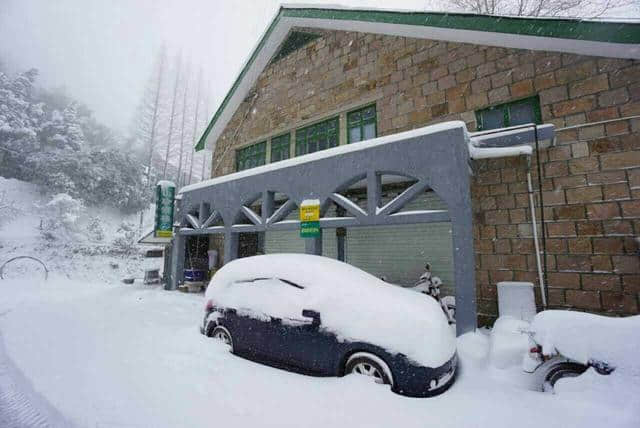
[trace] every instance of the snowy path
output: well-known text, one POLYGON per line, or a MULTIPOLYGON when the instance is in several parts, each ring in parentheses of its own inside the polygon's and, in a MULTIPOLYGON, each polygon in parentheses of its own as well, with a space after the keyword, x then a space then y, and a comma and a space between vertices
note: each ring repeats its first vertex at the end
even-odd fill
MULTIPOLYGON (((0 284, 0 325, 7 355, 24 376, 24 382, 7 382, 0 373, 0 386, 4 395, 13 401, 13 415, 28 426, 64 427, 62 416, 76 427, 209 427, 215 424, 230 427, 385 427, 401 425, 405 428, 430 426, 449 427, 584 427, 597 426, 638 427, 639 411, 626 405, 577 392, 554 396, 526 390, 520 369, 498 370, 487 366, 485 356, 488 344, 484 335, 477 334, 458 344, 462 365, 460 377, 447 393, 431 399, 412 399, 399 396, 358 376, 339 378, 317 378, 298 375, 253 363, 231 355, 225 347, 201 336, 196 330, 202 311, 202 297, 135 286, 91 284, 53 278, 45 284, 0 284), (48 402, 56 412, 46 411, 48 402), (19 403, 35 403, 32 408, 19 403)), ((10 426, 0 419, 0 427, 10 426)))
POLYGON ((70 426, 62 417, 41 398, 34 393, 28 381, 13 365, 6 355, 0 334, 0 427, 7 428, 52 428, 70 426))

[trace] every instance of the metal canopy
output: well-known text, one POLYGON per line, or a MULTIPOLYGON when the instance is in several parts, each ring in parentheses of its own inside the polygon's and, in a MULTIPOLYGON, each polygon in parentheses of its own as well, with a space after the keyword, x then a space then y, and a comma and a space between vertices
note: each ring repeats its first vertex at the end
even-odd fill
MULTIPOLYGON (((169 287, 174 289, 183 278, 185 237, 189 235, 224 233, 224 262, 232 260, 238 256, 238 233, 277 230, 293 230, 299 228, 299 221, 282 220, 305 199, 319 199, 325 211, 331 201, 345 209, 348 217, 330 218, 321 216, 320 228, 349 227, 407 224, 450 221, 452 229, 453 257, 455 273, 458 335, 474 330, 476 326, 475 266, 472 233, 472 219, 468 144, 469 135, 463 122, 449 122, 327 150, 213 179, 183 188, 180 192, 181 200, 176 217, 180 225, 176 233, 169 287), (393 175, 413 178, 414 183, 394 199, 383 205, 381 201, 381 179, 382 175, 393 175), (432 189, 446 204, 447 210, 398 212, 426 189, 432 189), (366 180, 367 201, 366 210, 341 195, 348 186, 366 180), (276 192, 289 198, 276 209, 274 199, 276 192), (260 216, 249 207, 261 200, 260 216)), ((306 239, 306 253, 321 254, 322 243, 321 238, 306 239)))

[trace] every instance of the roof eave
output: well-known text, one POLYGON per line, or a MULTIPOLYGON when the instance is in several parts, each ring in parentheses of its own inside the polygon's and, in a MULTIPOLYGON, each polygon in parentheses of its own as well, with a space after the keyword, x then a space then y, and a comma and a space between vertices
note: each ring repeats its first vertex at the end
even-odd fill
POLYGON ((207 146, 211 147, 218 138, 233 114, 292 27, 296 26, 327 29, 359 31, 373 33, 459 42, 469 42, 494 46, 563 52, 599 56, 640 59, 640 23, 590 21, 561 18, 541 18, 501 17, 460 13, 445 13, 398 11, 312 6, 281 6, 242 68, 238 76, 196 145, 196 150, 201 150, 207 146), (230 105, 236 107, 229 112, 230 105))

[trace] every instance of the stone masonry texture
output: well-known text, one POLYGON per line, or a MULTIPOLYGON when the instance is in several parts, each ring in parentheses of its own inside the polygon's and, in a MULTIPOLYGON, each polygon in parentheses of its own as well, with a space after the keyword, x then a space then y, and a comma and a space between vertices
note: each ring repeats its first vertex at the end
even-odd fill
MULTIPOLYGON (((267 67, 218 140, 213 158, 213 176, 234 172, 236 148, 279 130, 295 129, 301 123, 361 104, 376 102, 378 136, 382 136, 448 120, 463 120, 471 131, 476 129, 475 111, 497 104, 538 95, 543 123, 554 123, 558 129, 555 147, 539 150, 545 226, 549 306, 616 315, 639 314, 640 297, 640 119, 623 119, 640 114, 640 61, 502 48, 349 32, 325 31, 323 36, 267 67)), ((480 324, 497 317, 497 282, 506 280, 529 281, 536 285, 537 301, 540 305, 526 178, 526 159, 502 158, 474 162, 475 174, 472 185, 478 309, 480 324)), ((533 156, 532 169, 537 209, 539 205, 537 156, 533 156)))

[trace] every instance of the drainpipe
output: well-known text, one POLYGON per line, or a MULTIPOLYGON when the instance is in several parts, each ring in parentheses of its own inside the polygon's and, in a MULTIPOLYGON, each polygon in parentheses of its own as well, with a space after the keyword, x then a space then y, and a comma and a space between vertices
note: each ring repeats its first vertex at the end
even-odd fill
POLYGON ((532 231, 533 235, 536 258, 537 269, 543 309, 547 308, 545 281, 541 261, 536 219, 535 212, 534 195, 532 186, 531 171, 531 158, 530 154, 527 158, 527 182, 529 198, 529 202, 531 213, 532 231))
MULTIPOLYGON (((482 159, 517 156, 527 156, 527 184, 532 223, 532 230, 536 255, 536 262, 543 309, 547 308, 546 284, 544 272, 542 265, 535 212, 534 196, 531 175, 531 157, 533 153, 533 149, 530 145, 496 146, 473 145, 478 143, 477 140, 473 143, 469 143, 469 155, 471 159, 482 159)), ((537 155, 539 148, 538 141, 539 135, 537 126, 533 126, 534 140, 537 155)), ((509 131, 511 131, 511 136, 503 131, 494 131, 496 137, 501 133, 506 136, 510 137, 514 137, 513 131, 517 131, 523 128, 517 128, 509 131)), ((545 138, 548 132, 554 132, 552 126, 545 130, 545 138)), ((487 137, 489 133, 477 133, 478 137, 487 137)), ((539 156, 538 154, 538 167, 540 170, 539 156)), ((540 185, 540 193, 543 192, 540 185)), ((527 126, 531 130, 531 125, 527 126)))

